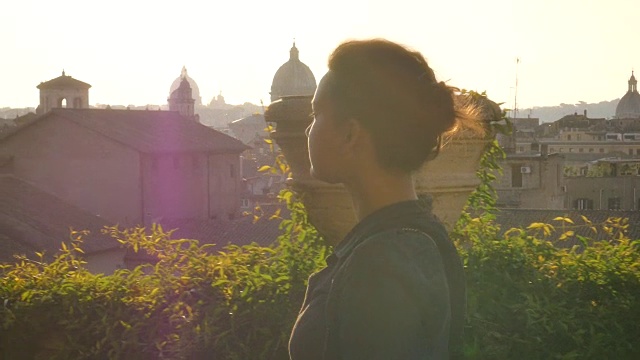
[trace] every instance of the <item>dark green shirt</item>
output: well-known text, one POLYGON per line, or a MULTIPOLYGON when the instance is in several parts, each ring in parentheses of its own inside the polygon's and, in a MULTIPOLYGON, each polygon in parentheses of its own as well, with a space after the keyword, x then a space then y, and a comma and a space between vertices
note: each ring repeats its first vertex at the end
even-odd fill
POLYGON ((442 225, 416 201, 406 201, 389 206, 370 215, 358 224, 336 248, 335 252, 327 260, 328 267, 311 276, 303 305, 291 335, 289 347, 291 360, 338 359, 448 359, 450 351, 459 348, 464 320, 465 291, 462 265, 455 249, 442 225))

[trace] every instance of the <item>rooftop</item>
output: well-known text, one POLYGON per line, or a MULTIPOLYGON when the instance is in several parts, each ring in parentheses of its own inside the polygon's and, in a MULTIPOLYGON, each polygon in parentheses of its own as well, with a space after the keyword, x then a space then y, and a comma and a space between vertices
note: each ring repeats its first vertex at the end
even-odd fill
POLYGON ((85 240, 83 248, 87 254, 113 249, 120 245, 115 240, 101 233, 101 229, 110 224, 106 221, 66 202, 27 183, 11 176, 0 176, 0 262, 7 261, 12 261, 14 252, 30 256, 36 251, 45 251, 47 255, 52 255, 58 251, 61 242, 69 239, 71 227, 75 230, 89 230, 90 234, 85 240))
POLYGON ((0 137, 0 141, 15 134, 36 123, 55 117, 60 117, 71 121, 81 126, 92 130, 144 153, 173 153, 196 152, 219 153, 239 153, 249 148, 234 138, 194 121, 182 117, 178 112, 166 111, 132 110, 92 109, 78 109, 58 108, 29 121, 0 137))
POLYGON ((71 77, 66 75, 64 71, 63 71, 61 76, 45 82, 41 82, 37 87, 39 89, 50 89, 73 88, 77 88, 88 89, 92 86, 90 84, 77 80, 71 77))

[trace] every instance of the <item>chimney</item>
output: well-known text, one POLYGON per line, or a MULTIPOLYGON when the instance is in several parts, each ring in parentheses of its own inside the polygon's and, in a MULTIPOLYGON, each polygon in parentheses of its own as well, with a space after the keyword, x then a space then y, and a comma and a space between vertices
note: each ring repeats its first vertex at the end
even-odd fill
POLYGON ((587 109, 584 109, 584 117, 587 118, 587 109))

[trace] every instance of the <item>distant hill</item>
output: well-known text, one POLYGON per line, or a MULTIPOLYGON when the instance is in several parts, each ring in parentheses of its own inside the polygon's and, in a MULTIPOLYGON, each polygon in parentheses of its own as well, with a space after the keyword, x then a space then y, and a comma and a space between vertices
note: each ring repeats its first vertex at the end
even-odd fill
POLYGON ((35 112, 35 108, 30 107, 24 108, 18 108, 2 107, 4 108, 0 108, 0 119, 15 119, 16 117, 24 115, 30 112, 35 112))
POLYGON ((527 109, 519 109, 517 116, 520 117, 525 117, 529 116, 535 118, 540 118, 541 123, 556 121, 566 115, 575 114, 573 113, 583 114, 586 109, 588 118, 612 118, 615 114, 616 107, 620 99, 617 99, 609 101, 604 101, 597 103, 587 103, 582 101, 577 104, 565 104, 563 103, 557 106, 553 106, 535 107, 527 109))

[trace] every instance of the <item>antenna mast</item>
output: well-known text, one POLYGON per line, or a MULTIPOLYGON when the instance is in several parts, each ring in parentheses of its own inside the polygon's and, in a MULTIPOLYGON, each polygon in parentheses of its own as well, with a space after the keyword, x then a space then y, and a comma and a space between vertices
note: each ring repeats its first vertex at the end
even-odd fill
POLYGON ((520 59, 518 58, 516 58, 516 67, 515 86, 514 105, 513 114, 513 118, 517 118, 518 114, 517 102, 518 86, 518 70, 520 59))

